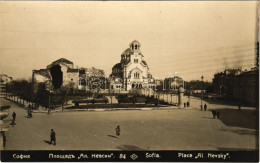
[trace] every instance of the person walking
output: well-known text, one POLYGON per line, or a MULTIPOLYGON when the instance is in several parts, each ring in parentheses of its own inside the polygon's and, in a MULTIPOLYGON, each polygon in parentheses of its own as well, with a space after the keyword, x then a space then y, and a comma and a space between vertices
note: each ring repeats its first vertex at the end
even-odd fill
POLYGON ((32 112, 29 108, 27 111, 27 118, 32 118, 32 112))
POLYGON ((120 130, 121 132, 119 124, 116 128, 116 135, 119 136, 120 136, 120 130))
POLYGON ((12 114, 13 120, 13 124, 15 121, 16 117, 16 113, 14 111, 12 114))
POLYGON ((214 110, 216 109, 212 110, 213 119, 215 119, 216 111, 214 110))
POLYGON ((50 140, 51 138, 50 143, 51 145, 52 143, 53 141, 55 146, 56 144, 56 134, 53 129, 51 129, 50 140))
POLYGON ((207 106, 205 102, 204 109, 205 112, 207 110, 207 106))
POLYGON ((220 112, 218 110, 216 113, 217 119, 221 118, 220 117, 220 112))
POLYGON ((186 108, 186 103, 184 101, 184 108, 186 108))
POLYGON ((4 131, 3 134, 3 147, 6 147, 6 137, 4 131))
POLYGON ((189 107, 189 102, 187 100, 187 107, 189 107))

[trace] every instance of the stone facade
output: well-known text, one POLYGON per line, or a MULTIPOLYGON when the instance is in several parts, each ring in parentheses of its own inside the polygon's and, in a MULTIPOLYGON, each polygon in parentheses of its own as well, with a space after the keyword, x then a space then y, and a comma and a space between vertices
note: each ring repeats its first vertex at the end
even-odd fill
POLYGON ((4 74, 0 74, 0 92, 5 92, 6 90, 6 84, 7 84, 13 81, 12 77, 10 77, 4 74))
POLYGON ((241 71, 241 69, 227 69, 223 72, 218 73, 214 75, 213 83, 212 83, 214 90, 214 92, 225 96, 230 99, 235 100, 246 105, 249 104, 256 104, 258 107, 259 93, 259 69, 260 68, 257 67, 253 68, 249 71, 245 70, 246 71, 241 71))
POLYGON ((111 83, 111 88, 114 89, 118 88, 121 89, 128 90, 135 89, 150 88, 154 88, 154 80, 151 75, 149 71, 149 68, 145 60, 140 48, 141 48, 141 44, 137 41, 136 40, 129 44, 130 47, 124 51, 121 55, 121 60, 120 62, 113 66, 111 75, 109 76, 113 79, 111 83))
POLYGON ((46 69, 34 70, 33 71, 32 77, 35 87, 37 87, 37 83, 46 83, 47 89, 51 86, 49 85, 49 81, 53 81, 54 76, 56 75, 52 75, 51 70, 54 67, 61 71, 62 84, 63 86, 68 85, 68 84, 73 85, 74 89, 85 89, 86 87, 86 83, 85 79, 94 75, 100 76, 104 76, 104 71, 99 69, 91 68, 74 68, 74 63, 64 58, 62 58, 55 61, 48 65, 46 69), (84 81, 84 82, 81 81, 85 80, 84 81))

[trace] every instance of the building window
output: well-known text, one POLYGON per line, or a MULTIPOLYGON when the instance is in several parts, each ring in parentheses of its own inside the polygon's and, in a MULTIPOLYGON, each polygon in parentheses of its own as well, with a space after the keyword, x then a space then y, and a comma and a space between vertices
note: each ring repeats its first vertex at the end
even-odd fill
POLYGON ((139 46, 135 45, 135 49, 138 49, 138 47, 139 46))
POLYGON ((71 78, 71 81, 73 81, 73 78, 71 78))
POLYGON ((134 72, 134 77, 135 79, 139 79, 140 76, 138 72, 136 72, 135 74, 134 72))
POLYGON ((138 59, 134 59, 134 63, 138 63, 138 59))

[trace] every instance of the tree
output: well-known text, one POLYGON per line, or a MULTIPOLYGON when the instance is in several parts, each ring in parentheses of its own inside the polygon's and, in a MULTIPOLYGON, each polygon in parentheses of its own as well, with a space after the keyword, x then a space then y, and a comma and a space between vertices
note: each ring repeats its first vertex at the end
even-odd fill
POLYGON ((24 79, 19 79, 21 80, 15 80, 11 82, 6 85, 6 90, 7 92, 11 92, 13 94, 20 96, 20 98, 21 98, 28 101, 34 101, 35 95, 33 91, 33 84, 29 78, 29 81, 24 79))
POLYGON ((64 104, 68 101, 68 97, 67 99, 68 94, 69 94, 73 93, 74 83, 72 82, 68 83, 67 85, 63 86, 61 86, 58 90, 57 88, 56 94, 60 96, 60 102, 62 106, 62 112, 64 108, 64 104))

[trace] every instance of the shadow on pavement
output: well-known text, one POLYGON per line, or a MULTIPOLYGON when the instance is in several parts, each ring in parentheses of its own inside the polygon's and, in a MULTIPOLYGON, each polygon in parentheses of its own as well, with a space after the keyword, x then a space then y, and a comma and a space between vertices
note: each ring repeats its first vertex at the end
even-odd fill
POLYGON ((111 135, 107 135, 108 137, 117 138, 118 138, 118 137, 111 135))
POLYGON ((251 151, 256 149, 252 149, 238 148, 223 148, 219 147, 221 148, 216 148, 220 151, 251 151))
POLYGON ((208 119, 212 119, 214 118, 207 117, 203 117, 201 118, 208 119))
POLYGON ((220 119, 225 125, 230 126, 246 128, 250 129, 254 129, 258 130, 258 112, 255 110, 239 110, 231 109, 225 108, 227 109, 222 109, 218 110, 220 113, 220 119))
POLYGON ((121 145, 117 147, 115 147, 121 150, 146 150, 135 146, 129 145, 121 145))
POLYGON ((43 140, 45 143, 50 144, 50 141, 46 140, 43 140))
POLYGON ((9 124, 13 126, 17 124, 16 123, 12 121, 12 122, 9 124))
POLYGON ((227 131, 228 131, 236 133, 242 135, 258 135, 258 131, 254 131, 244 130, 230 130, 222 129, 220 130, 227 131))

